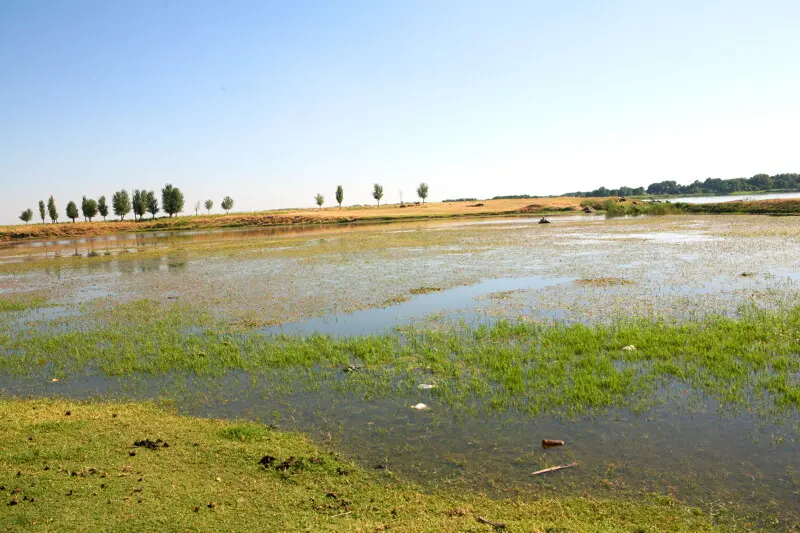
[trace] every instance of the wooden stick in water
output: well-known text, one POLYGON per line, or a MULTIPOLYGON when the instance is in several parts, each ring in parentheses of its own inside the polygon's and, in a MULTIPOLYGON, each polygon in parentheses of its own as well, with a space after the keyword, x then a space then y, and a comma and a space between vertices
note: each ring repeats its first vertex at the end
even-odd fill
POLYGON ((543 474, 564 469, 573 467, 578 466, 578 462, 574 462, 570 464, 555 466, 537 471, 534 472, 530 475, 534 476, 543 474))

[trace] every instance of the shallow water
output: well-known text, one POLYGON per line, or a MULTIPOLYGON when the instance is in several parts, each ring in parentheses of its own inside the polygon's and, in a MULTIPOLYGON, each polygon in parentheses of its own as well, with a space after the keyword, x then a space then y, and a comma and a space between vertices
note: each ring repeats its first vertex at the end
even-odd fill
MULTIPOLYGON (((482 297, 506 291, 535 290, 572 282, 572 278, 552 278, 537 276, 519 278, 499 278, 486 280, 470 285, 443 290, 437 288, 426 294, 420 294, 413 296, 407 301, 381 308, 364 310, 351 313, 341 313, 273 326, 260 329, 264 334, 310 335, 316 333, 337 336, 349 336, 375 334, 382 334, 395 327, 411 325, 427 318, 434 314, 444 314, 446 318, 464 320, 471 323, 482 323, 491 322, 491 317, 479 309, 483 304, 482 297)), ((554 319, 560 314, 554 310, 550 314, 554 319)))
MULTIPOLYGON (((30 243, 0 247, 0 292, 4 298, 31 293, 44 295, 54 306, 12 315, 17 328, 60 320, 58 327, 91 327, 82 310, 143 298, 209 309, 229 323, 270 333, 351 335, 382 332, 410 323, 422 327, 444 320, 491 321, 501 318, 593 322, 640 316, 683 320, 710 314, 736 315, 741 304, 777 308, 800 303, 800 219, 748 216, 664 217, 606 220, 601 217, 564 216, 543 227, 533 218, 420 222, 374 226, 261 229, 104 237, 100 240, 30 243)), ((143 376, 121 379, 95 375, 70 376, 54 384, 44 372, 25 379, 0 376, 0 390, 8 394, 177 398, 182 411, 205 416, 247 417, 333 439, 334 444, 367 465, 388 461, 391 469, 431 486, 477 487, 488 490, 542 489, 606 495, 655 491, 704 505, 746 507, 777 515, 799 507, 796 464, 799 420, 795 414, 779 424, 749 412, 730 413, 696 391, 667 386, 660 397, 663 402, 644 412, 615 411, 571 420, 540 416, 534 418, 512 411, 489 415, 450 412, 437 407, 435 391, 361 398, 336 386, 347 375, 298 377, 289 372, 264 376, 230 375, 218 381, 182 376, 143 376), (528 474, 539 467, 578 460, 581 470, 533 480, 528 474), (560 449, 541 451, 541 438, 565 439, 571 443, 560 449), (417 412, 407 407, 421 401, 432 405, 431 411, 417 412)))
POLYGON ((640 496, 653 493, 664 494, 708 511, 723 506, 741 514, 791 518, 800 500, 800 478, 796 471, 800 442, 797 436, 798 417, 782 422, 767 422, 746 411, 732 412, 721 407, 711 399, 682 386, 668 384, 660 395, 664 400, 642 414, 623 409, 572 419, 549 416, 528 417, 512 410, 483 416, 440 409, 434 391, 419 390, 411 394, 372 399, 340 391, 338 385, 349 378, 348 374, 295 376, 290 372, 255 377, 239 372, 217 379, 182 376, 140 376, 123 379, 93 375, 72 377, 50 384, 43 375, 36 379, 22 379, 0 376, 0 392, 15 395, 63 395, 76 398, 169 398, 181 411, 192 415, 255 420, 293 430, 301 430, 330 443, 369 468, 380 465, 427 487, 480 490, 495 494, 521 491, 640 496), (578 461, 578 469, 535 478, 529 473, 557 464, 565 464, 578 461), (543 449, 540 443, 543 438, 565 440, 564 447, 543 449), (422 400, 432 408, 427 411, 415 411, 409 406, 422 400), (272 388, 279 380, 281 393, 272 388))

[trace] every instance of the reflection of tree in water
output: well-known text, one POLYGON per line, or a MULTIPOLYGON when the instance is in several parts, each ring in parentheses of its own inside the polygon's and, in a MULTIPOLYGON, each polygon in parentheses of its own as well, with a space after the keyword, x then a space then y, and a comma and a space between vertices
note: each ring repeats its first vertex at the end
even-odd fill
POLYGON ((188 254, 183 253, 176 255, 172 255, 168 257, 168 270, 176 273, 180 272, 185 271, 189 261, 188 258, 188 254))
POLYGON ((179 272, 185 271, 189 261, 186 253, 178 255, 171 255, 166 257, 162 257, 116 261, 114 263, 114 268, 119 272, 125 274, 131 274, 150 273, 162 271, 179 272))
POLYGON ((48 276, 53 277, 60 279, 62 278, 62 267, 57 263, 52 266, 46 266, 45 271, 48 276))

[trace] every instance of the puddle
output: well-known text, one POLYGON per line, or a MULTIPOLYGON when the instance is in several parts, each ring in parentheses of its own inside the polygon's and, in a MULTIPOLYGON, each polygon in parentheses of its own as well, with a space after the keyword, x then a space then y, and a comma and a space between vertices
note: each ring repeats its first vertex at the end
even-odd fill
POLYGON ((571 282, 573 278, 552 278, 537 276, 521 278, 503 278, 486 280, 472 285, 411 296, 409 300, 402 303, 382 308, 326 316, 264 328, 260 331, 267 334, 309 335, 317 333, 339 336, 350 336, 385 333, 392 328, 408 325, 436 313, 444 313, 450 318, 460 318, 469 322, 489 318, 485 315, 475 311, 484 305, 478 298, 492 294, 509 291, 539 289, 571 282))

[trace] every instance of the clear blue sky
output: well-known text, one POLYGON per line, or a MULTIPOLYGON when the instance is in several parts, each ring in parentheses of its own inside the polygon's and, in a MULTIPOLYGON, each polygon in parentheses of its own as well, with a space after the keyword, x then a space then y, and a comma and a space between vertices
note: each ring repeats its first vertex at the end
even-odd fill
POLYGON ((188 208, 197 200, 232 195, 239 210, 313 205, 313 195, 321 191, 332 204, 335 185, 343 184, 346 204, 371 202, 371 183, 383 183, 388 202, 412 199, 417 183, 429 182, 432 199, 521 193, 552 194, 600 186, 643 185, 668 178, 686 183, 698 179, 800 171, 800 3, 796 0, 551 1, 517 0, 210 1, 5 0, 0 3, 0 222, 15 222, 18 212, 53 193, 63 215, 65 202, 125 188, 159 188, 168 181, 184 189, 188 208))

